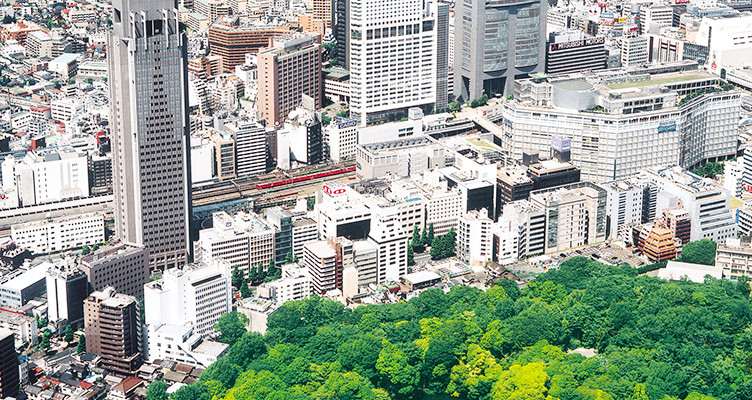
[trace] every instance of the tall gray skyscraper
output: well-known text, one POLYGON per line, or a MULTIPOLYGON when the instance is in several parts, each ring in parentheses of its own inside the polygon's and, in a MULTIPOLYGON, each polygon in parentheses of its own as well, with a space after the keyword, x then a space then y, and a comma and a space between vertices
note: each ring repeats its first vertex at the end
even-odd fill
POLYGON ((162 269, 188 262, 190 244, 188 231, 191 205, 188 151, 189 141, 186 46, 187 38, 180 24, 176 0, 113 0, 113 30, 109 38, 108 55, 113 145, 113 181, 115 200, 115 232, 123 241, 145 246, 150 250, 150 267, 162 269))
POLYGON ((547 1, 542 0, 465 0, 456 3, 455 26, 454 88, 456 97, 463 100, 474 100, 485 94, 490 96, 498 93, 508 95, 513 94, 513 83, 516 78, 522 78, 534 73, 543 72, 545 63, 547 1))

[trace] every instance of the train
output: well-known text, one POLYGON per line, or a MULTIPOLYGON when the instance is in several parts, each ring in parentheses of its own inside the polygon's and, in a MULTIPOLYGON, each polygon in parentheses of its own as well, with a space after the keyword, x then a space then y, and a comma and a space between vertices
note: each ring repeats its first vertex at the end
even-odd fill
POLYGON ((296 177, 269 182, 260 183, 256 185, 256 189, 260 190, 306 181, 320 178, 324 177, 337 175, 355 171, 356 167, 354 166, 344 168, 305 175, 300 176, 296 177))

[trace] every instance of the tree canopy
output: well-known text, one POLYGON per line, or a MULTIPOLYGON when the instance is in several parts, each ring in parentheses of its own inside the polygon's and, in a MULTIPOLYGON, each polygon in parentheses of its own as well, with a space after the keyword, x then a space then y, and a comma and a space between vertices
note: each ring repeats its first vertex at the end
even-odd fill
POLYGON ((559 269, 546 272, 521 289, 506 280, 484 292, 476 288, 458 286, 445 293, 440 290, 426 290, 410 300, 388 305, 369 305, 351 309, 337 302, 317 297, 287 303, 269 317, 267 334, 245 333, 235 339, 226 356, 205 370, 198 383, 178 389, 172 399, 281 400, 356 399, 393 400, 453 397, 470 400, 752 400, 752 311, 749 304, 749 282, 708 279, 703 285, 686 281, 671 282, 640 275, 630 267, 610 266, 580 257, 563 262, 559 269))
POLYGON ((711 265, 715 264, 716 247, 717 247, 716 243, 708 239, 703 239, 699 241, 690 242, 683 246, 680 260, 683 262, 711 265))

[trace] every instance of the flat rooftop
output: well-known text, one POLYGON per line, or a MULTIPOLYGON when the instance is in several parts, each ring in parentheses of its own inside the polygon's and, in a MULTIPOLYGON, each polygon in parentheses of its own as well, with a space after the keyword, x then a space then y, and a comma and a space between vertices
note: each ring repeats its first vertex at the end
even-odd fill
POLYGON ((605 85, 610 89, 614 89, 637 88, 646 86, 672 84, 697 80, 715 79, 718 78, 708 73, 697 71, 686 71, 682 72, 677 72, 651 75, 650 79, 631 82, 627 82, 609 85, 605 85))

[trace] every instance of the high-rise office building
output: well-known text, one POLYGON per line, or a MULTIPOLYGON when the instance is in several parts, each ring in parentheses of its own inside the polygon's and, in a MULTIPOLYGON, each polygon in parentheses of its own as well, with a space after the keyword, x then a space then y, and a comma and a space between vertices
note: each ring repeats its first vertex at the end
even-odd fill
POLYGON ((349 12, 348 12, 350 0, 334 0, 334 8, 332 11, 332 31, 337 43, 336 56, 338 65, 346 69, 349 69, 349 46, 348 46, 350 34, 349 27, 349 12))
POLYGON ((111 114, 110 120, 113 133, 113 159, 115 211, 115 232, 124 241, 148 247, 151 268, 164 268, 188 262, 190 243, 188 232, 190 220, 191 194, 188 158, 189 138, 186 48, 187 39, 180 25, 176 2, 169 0, 136 0, 132 1, 116 0, 113 4, 113 30, 109 39, 108 50, 111 114))
POLYGON ((14 333, 6 329, 0 329, 0 398, 13 397, 19 395, 20 379, 20 375, 18 359, 15 346, 14 333))
POLYGON ((271 39, 271 46, 259 52, 258 56, 259 78, 259 95, 260 110, 268 125, 273 125, 283 121, 291 112, 301 105, 302 95, 306 95, 313 99, 315 109, 321 109, 323 89, 322 68, 321 64, 322 56, 319 35, 296 33, 286 35, 271 39))
POLYGON ((48 317, 49 321, 55 323, 61 320, 66 320, 75 328, 81 326, 83 319, 83 302, 90 292, 87 276, 83 271, 64 262, 60 262, 47 270, 46 280, 48 307, 48 317))
POLYGON ((161 325, 186 326, 193 326, 194 333, 207 337, 216 331, 212 328, 222 314, 230 312, 232 304, 231 299, 232 292, 230 279, 231 269, 229 265, 223 261, 214 259, 211 264, 197 263, 166 270, 163 275, 162 279, 148 283, 144 290, 144 317, 150 333, 161 325))
POLYGON ((223 68, 233 70, 238 65, 244 65, 246 54, 256 53, 261 49, 269 46, 271 38, 292 32, 291 28, 286 25, 258 23, 243 25, 237 18, 230 21, 219 20, 208 28, 208 41, 211 55, 222 56, 223 68))
POLYGON ((535 73, 543 72, 545 56, 545 41, 547 1, 537 0, 524 0, 513 2, 489 2, 485 0, 467 0, 457 4, 455 12, 455 27, 454 86, 455 96, 463 100, 479 99, 483 94, 490 96, 496 94, 512 95, 514 80, 535 73))
POLYGON ((224 125, 224 130, 233 135, 235 139, 236 147, 236 172, 239 177, 252 177, 266 173, 266 157, 267 155, 265 127, 252 119, 242 118, 224 125))
POLYGON ((332 28, 332 12, 333 0, 313 0, 313 17, 314 19, 323 21, 325 25, 325 28, 332 28))
POLYGON ((87 351, 96 354, 100 357, 99 366, 107 370, 125 374, 133 374, 141 364, 141 320, 138 300, 132 296, 116 293, 113 288, 109 287, 102 291, 93 292, 84 302, 84 314, 85 332, 87 351))
POLYGON ((437 47, 439 31, 448 36, 448 8, 427 1, 425 9, 422 0, 349 0, 348 30, 349 66, 351 74, 351 117, 363 125, 398 119, 407 116, 407 110, 411 107, 421 107, 427 112, 435 107, 437 100, 437 60, 442 60, 448 69, 447 54, 438 54, 439 50, 448 52, 448 38, 442 38, 442 47, 437 47), (440 13, 446 13, 446 18, 437 18, 440 13), (440 28, 438 23, 444 23, 444 27, 440 28))

